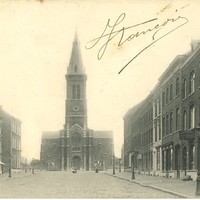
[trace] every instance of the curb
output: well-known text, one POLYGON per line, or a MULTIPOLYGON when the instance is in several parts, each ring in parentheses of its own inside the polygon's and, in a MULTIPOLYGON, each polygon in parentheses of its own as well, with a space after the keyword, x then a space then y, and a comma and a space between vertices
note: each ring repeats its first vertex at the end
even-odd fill
POLYGON ((1 181, 9 181, 15 179, 27 177, 32 175, 36 175, 34 174, 28 174, 24 176, 16 176, 12 177, 14 176, 10 177, 3 177, 5 178, 1 177, 0 180, 1 181))
POLYGON ((104 174, 117 178, 128 181, 132 183, 138 184, 139 185, 143 187, 146 187, 160 191, 170 194, 174 195, 181 198, 187 198, 191 199, 196 197, 192 197, 178 193, 165 189, 154 186, 147 185, 135 180, 133 180, 126 178, 115 175, 110 174, 106 173, 104 173, 104 174))

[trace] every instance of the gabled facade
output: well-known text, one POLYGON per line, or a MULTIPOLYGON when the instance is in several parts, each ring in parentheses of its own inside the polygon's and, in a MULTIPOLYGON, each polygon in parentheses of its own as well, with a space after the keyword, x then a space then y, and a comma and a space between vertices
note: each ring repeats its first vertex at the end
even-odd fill
POLYGON ((107 167, 111 166, 112 160, 113 148, 113 138, 112 131, 94 131, 88 128, 88 124, 86 91, 86 86, 87 76, 83 65, 81 53, 77 34, 76 32, 74 39, 70 60, 69 64, 67 68, 67 74, 65 75, 66 81, 66 87, 65 116, 65 120, 64 129, 55 134, 54 132, 47 137, 44 132, 42 137, 41 154, 41 159, 46 169, 59 170, 68 170, 74 168, 78 170, 93 170, 95 166, 97 166, 103 169, 107 164, 107 167), (56 142, 57 150, 52 146, 56 142), (49 163, 55 167, 47 168, 50 164, 49 163), (46 156, 49 152, 52 158, 46 156), (52 154, 50 149, 54 149, 54 153, 52 154))

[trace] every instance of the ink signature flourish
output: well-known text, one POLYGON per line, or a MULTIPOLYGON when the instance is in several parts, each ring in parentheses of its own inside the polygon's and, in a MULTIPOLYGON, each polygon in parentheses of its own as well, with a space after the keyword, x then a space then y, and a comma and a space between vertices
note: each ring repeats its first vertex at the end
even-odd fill
POLYGON ((104 39, 106 39, 106 42, 102 45, 98 51, 97 56, 97 60, 103 59, 102 58, 105 53, 109 43, 114 38, 118 35, 119 35, 118 47, 119 47, 130 41, 148 33, 152 33, 152 42, 146 46, 146 47, 141 50, 124 65, 118 73, 119 74, 135 59, 142 53, 151 46, 160 40, 176 30, 184 25, 188 23, 188 19, 185 17, 179 16, 175 18, 170 18, 161 23, 157 23, 151 28, 149 28, 143 31, 135 31, 137 32, 130 34, 127 38, 127 35, 125 38, 125 31, 127 30, 131 30, 136 27, 143 25, 145 25, 152 22, 156 22, 159 18, 153 18, 149 20, 131 26, 119 28, 118 27, 124 20, 127 14, 123 13, 122 13, 113 24, 111 24, 111 20, 109 18, 105 27, 105 28, 100 36, 88 42, 85 47, 87 49, 91 49, 95 47, 98 43, 104 39), (180 21, 180 23, 159 37, 156 37, 159 31, 168 25, 177 22, 180 21), (108 34, 107 30, 109 30, 108 34))

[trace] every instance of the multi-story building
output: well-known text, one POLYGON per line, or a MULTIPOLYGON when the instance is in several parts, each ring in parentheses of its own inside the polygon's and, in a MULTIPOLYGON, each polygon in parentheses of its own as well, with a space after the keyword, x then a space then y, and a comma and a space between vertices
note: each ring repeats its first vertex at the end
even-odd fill
MULTIPOLYGON (((200 68, 200 43, 194 40, 191 44, 191 51, 183 55, 177 56, 161 76, 158 83, 145 100, 138 105, 132 108, 133 112, 128 111, 124 118, 124 144, 125 154, 128 147, 127 138, 134 138, 129 148, 131 152, 138 155, 134 157, 135 161, 134 167, 141 172, 145 174, 147 170, 152 174, 166 177, 181 178, 188 174, 194 179, 196 178, 198 165, 198 155, 197 151, 200 141, 200 68), (153 129, 153 135, 150 136, 150 143, 143 138, 152 127, 153 129), (151 106, 154 112, 150 112, 150 121, 145 117, 145 113, 151 106), (129 127, 132 127, 130 132, 126 132, 129 127), (140 162, 142 163, 142 168, 141 165, 136 164, 140 162)), ((126 157, 124 161, 127 163, 126 157)))
POLYGON ((69 65, 67 69, 66 80, 66 85, 67 91, 65 105, 65 120, 64 129, 56 133, 50 134, 45 132, 42 137, 41 154, 41 159, 48 169, 51 162, 51 169, 60 170, 65 170, 73 168, 87 170, 93 169, 95 165, 102 168, 104 162, 107 167, 111 165, 112 161, 112 155, 114 152, 112 131, 94 131, 88 128, 87 118, 88 120, 87 111, 86 86, 87 76, 83 65, 81 53, 78 38, 76 33, 75 35, 69 65))
POLYGON ((2 165, 3 169, 3 172, 7 172, 11 169, 20 169, 21 148, 21 121, 6 112, 0 106, 0 115, 2 119, 1 132, 1 162, 2 162, 6 165, 2 165))

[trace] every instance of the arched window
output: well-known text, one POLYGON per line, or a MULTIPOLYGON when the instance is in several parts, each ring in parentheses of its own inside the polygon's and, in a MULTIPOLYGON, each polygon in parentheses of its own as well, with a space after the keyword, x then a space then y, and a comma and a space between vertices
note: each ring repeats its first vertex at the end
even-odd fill
POLYGON ((187 94, 187 86, 186 77, 183 82, 183 99, 185 99, 187 94))
POLYGON ((169 115, 167 115, 166 118, 166 135, 170 134, 169 133, 169 115))
POLYGON ((169 126, 170 124, 170 130, 169 128, 170 133, 172 133, 173 125, 173 113, 171 111, 170 116, 170 122, 169 126))
POLYGON ((170 84, 170 92, 169 96, 170 102, 173 98, 173 84, 170 84))
POLYGON ((183 130, 186 131, 187 129, 187 115, 185 110, 183 113, 183 130))
POLYGON ((179 77, 177 77, 176 80, 176 94, 177 96, 180 92, 180 84, 179 77))
POLYGON ((72 88, 72 99, 80 99, 81 96, 80 85, 73 85, 72 88))
POLYGON ((77 85, 77 99, 80 99, 80 85, 77 85))
POLYGON ((166 105, 168 103, 169 99, 169 88, 167 88, 166 91, 166 105))
POLYGON ((180 111, 178 107, 176 110, 176 130, 179 130, 180 128, 180 111))
POLYGON ((190 73, 190 94, 194 92, 195 90, 195 75, 194 71, 190 73))
POLYGON ((73 85, 72 88, 72 99, 76 99, 76 85, 73 85))
POLYGON ((190 106, 189 115, 189 127, 190 129, 195 127, 195 109, 194 105, 192 105, 190 106))
POLYGON ((165 124, 165 117, 163 115, 162 128, 162 133, 164 138, 165 134, 165 129, 166 131, 165 127, 166 129, 165 124))

